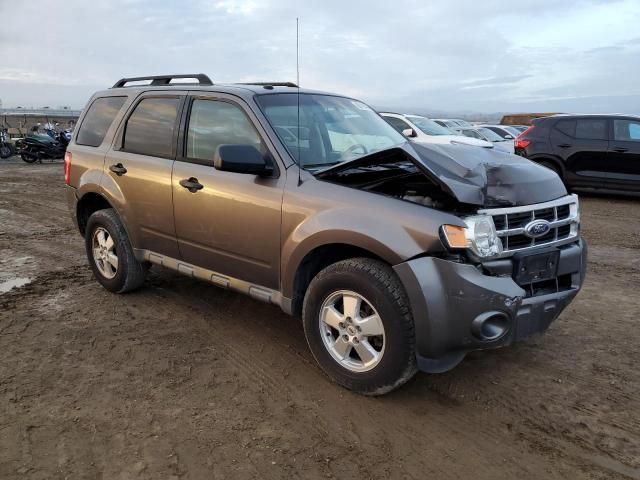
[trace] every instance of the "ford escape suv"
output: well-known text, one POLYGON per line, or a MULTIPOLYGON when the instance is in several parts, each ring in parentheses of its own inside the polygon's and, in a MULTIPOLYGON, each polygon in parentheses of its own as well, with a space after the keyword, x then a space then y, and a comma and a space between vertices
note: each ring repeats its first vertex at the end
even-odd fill
POLYGON ((367 395, 383 394, 407 382, 417 371, 442 372, 455 367, 470 351, 504 346, 544 331, 578 293, 585 275, 586 247, 580 236, 578 197, 568 194, 557 174, 525 159, 465 145, 412 145, 367 105, 353 98, 301 89, 289 83, 215 85, 201 74, 122 79, 112 88, 95 94, 85 108, 65 158, 66 195, 74 219, 84 239, 89 262, 97 280, 109 291, 123 293, 139 288, 151 263, 281 306, 285 312, 301 317, 310 350, 325 373, 342 386, 367 395))

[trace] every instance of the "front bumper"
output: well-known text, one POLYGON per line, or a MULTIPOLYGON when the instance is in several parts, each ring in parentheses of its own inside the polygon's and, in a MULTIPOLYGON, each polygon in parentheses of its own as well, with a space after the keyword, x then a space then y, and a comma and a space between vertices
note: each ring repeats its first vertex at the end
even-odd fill
POLYGON ((404 286, 410 300, 415 326, 418 366, 421 370, 433 373, 444 372, 456 366, 469 351, 505 346, 546 330, 577 294, 581 287, 585 277, 587 248, 583 239, 578 242, 561 247, 556 281, 553 289, 532 288, 518 285, 505 270, 503 265, 499 274, 480 266, 450 261, 432 257, 422 257, 398 265, 394 267, 404 286), (488 329, 488 335, 481 326, 495 321, 504 330, 498 335, 490 335, 497 330, 488 329))

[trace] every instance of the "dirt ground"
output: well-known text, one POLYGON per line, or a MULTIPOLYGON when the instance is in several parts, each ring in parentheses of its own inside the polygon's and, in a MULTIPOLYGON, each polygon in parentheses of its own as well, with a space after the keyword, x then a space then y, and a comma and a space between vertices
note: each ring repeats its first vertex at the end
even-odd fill
POLYGON ((420 374, 401 390, 381 398, 363 398, 329 383, 308 353, 300 323, 275 307, 154 267, 143 290, 127 295, 112 295, 95 282, 86 261, 81 237, 74 231, 63 197, 62 164, 33 165, 4 161, 0 165, 0 479, 199 479, 204 478, 521 479, 640 479, 640 293, 640 200, 582 195, 583 230, 590 247, 589 274, 584 290, 545 335, 505 349, 472 354, 455 370, 441 375, 420 374))

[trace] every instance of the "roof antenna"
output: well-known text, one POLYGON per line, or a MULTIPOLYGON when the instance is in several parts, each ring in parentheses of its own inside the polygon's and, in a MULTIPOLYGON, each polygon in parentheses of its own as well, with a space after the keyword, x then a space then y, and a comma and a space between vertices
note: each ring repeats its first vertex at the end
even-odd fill
POLYGON ((297 130, 296 134, 297 142, 298 171, 298 187, 302 184, 301 172, 302 168, 302 164, 300 146, 300 137, 301 133, 300 122, 300 87, 299 64, 299 19, 300 18, 296 17, 296 74, 297 96, 297 130))

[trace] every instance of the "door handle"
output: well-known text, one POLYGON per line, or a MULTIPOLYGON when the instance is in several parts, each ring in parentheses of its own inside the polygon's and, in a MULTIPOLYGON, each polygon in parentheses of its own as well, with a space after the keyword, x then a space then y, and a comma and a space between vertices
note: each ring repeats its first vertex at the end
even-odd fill
POLYGON ((565 144, 559 144, 558 147, 563 148, 568 148, 572 146, 573 145, 569 144, 563 143, 565 144))
POLYGON ((110 171, 114 173, 119 176, 121 176, 126 173, 127 173, 127 169, 120 163, 119 163, 115 165, 112 165, 109 167, 110 171))
POLYGON ((629 149, 625 147, 615 147, 614 146, 613 151, 620 153, 623 153, 628 151, 629 149))
POLYGON ((187 179, 180 180, 179 184, 183 187, 187 189, 192 193, 195 193, 203 188, 203 185, 198 182, 197 178, 191 177, 187 179))

